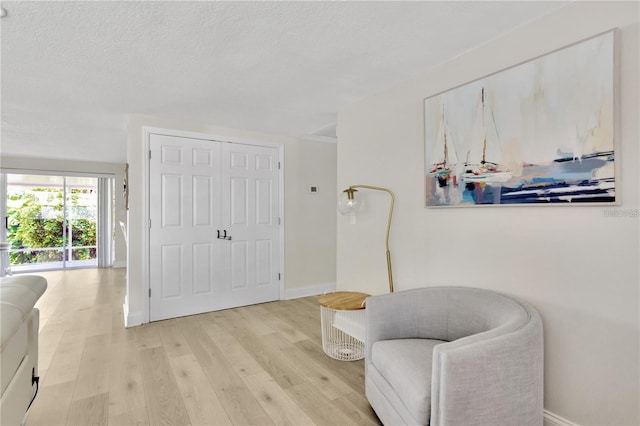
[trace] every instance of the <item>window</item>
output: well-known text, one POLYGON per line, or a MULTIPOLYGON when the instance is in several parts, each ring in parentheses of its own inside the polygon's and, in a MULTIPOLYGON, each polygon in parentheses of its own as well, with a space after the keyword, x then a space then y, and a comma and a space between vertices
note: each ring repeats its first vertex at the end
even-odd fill
POLYGON ((53 175, 8 173, 3 176, 2 183, 4 217, 3 237, 11 244, 10 258, 13 272, 82 267, 111 266, 111 253, 113 229, 112 216, 113 178, 90 176, 59 176, 53 175))

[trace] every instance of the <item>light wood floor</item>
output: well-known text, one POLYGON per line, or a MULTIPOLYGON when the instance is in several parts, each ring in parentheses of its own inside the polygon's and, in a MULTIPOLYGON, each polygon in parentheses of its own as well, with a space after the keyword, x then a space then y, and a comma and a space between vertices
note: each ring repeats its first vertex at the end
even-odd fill
POLYGON ((49 281, 49 288, 37 305, 41 311, 41 324, 39 341, 40 391, 27 417, 26 425, 215 425, 222 424, 255 425, 287 424, 296 425, 380 425, 364 395, 364 362, 340 362, 327 357, 321 349, 319 307, 315 297, 269 303, 153 323, 128 329, 123 328, 124 269, 88 269, 74 271, 41 273, 49 281))

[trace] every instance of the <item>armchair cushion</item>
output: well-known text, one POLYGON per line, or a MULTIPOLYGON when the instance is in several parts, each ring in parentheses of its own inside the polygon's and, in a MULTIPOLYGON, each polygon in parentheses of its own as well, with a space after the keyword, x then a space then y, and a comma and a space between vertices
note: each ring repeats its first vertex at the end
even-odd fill
POLYGON ((433 348, 444 341, 428 339, 397 339, 376 342, 372 348, 372 366, 380 373, 372 377, 373 381, 385 380, 391 388, 395 390, 407 410, 412 417, 422 423, 428 422, 430 412, 432 361, 433 348))

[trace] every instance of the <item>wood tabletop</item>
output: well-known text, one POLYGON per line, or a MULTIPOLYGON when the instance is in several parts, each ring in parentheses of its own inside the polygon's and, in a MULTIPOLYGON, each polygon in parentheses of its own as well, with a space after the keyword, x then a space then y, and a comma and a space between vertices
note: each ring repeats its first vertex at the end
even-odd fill
POLYGON ((364 303, 365 299, 370 296, 369 294, 347 291, 338 291, 340 292, 331 293, 319 296, 318 300, 321 306, 336 310, 357 310, 365 308, 364 303))

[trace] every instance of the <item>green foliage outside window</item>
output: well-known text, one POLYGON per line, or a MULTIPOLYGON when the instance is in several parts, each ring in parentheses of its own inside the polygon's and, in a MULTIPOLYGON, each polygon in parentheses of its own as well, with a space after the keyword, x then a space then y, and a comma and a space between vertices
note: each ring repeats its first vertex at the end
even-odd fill
MULTIPOLYGON (((11 194, 8 195, 7 211, 8 217, 7 239, 11 244, 10 260, 12 264, 21 264, 45 262, 62 261, 65 254, 62 249, 65 245, 64 232, 64 208, 63 191, 59 188, 30 188, 30 191, 11 194), (53 250, 29 250, 29 249, 51 248, 53 250)), ((96 229, 95 206, 84 206, 83 189, 72 189, 70 200, 71 204, 68 222, 71 229, 72 243, 72 259, 65 260, 88 260, 96 258, 96 229), (80 246, 94 246, 90 248, 73 248, 80 246)))

